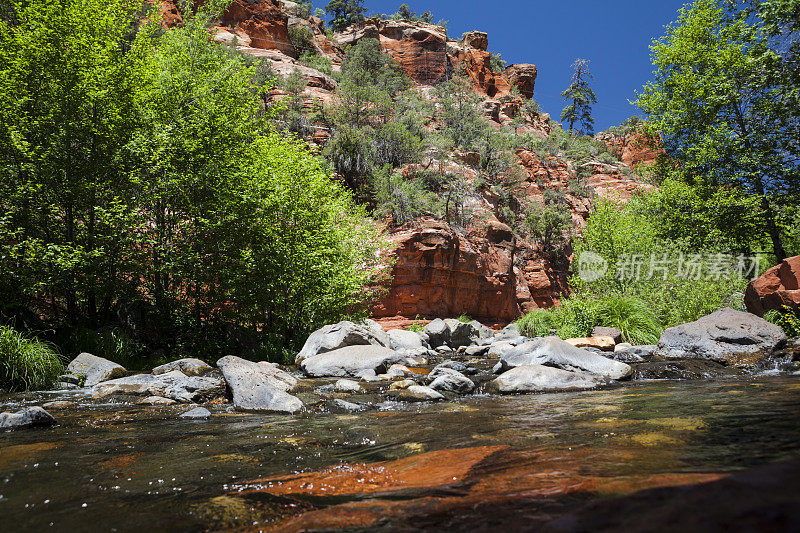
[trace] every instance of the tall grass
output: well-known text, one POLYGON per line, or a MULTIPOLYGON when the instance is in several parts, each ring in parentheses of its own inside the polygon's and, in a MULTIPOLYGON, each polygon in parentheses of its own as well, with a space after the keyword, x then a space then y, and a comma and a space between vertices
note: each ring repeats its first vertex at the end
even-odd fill
POLYGON ((651 344, 656 343, 663 329, 656 315, 646 303, 634 297, 615 295, 602 298, 597 298, 587 295, 575 295, 561 301, 559 305, 549 310, 536 309, 521 317, 517 322, 520 332, 527 337, 541 337, 554 333, 563 339, 588 336, 595 326, 616 327, 622 331, 623 340, 635 344, 651 344))
POLYGON ((658 340, 663 329, 652 309, 643 301, 633 297, 615 296, 599 300, 595 308, 595 315, 598 325, 617 328, 622 331, 623 340, 632 344, 655 344, 658 340))
POLYGON ((64 372, 64 363, 62 359, 50 345, 35 339, 30 339, 10 328, 0 326, 0 388, 12 391, 31 390, 46 388, 54 384, 58 376, 64 372))

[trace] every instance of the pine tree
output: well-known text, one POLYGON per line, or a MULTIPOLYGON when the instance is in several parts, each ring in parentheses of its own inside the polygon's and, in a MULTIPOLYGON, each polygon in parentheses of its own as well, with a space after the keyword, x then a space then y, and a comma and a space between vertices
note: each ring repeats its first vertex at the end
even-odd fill
POLYGON ((367 9, 363 4, 363 0, 331 0, 326 7, 326 11, 332 18, 330 22, 331 27, 336 31, 342 31, 351 25, 359 22, 363 20, 367 9))
POLYGON ((569 123, 569 129, 571 133, 576 123, 580 124, 580 131, 588 135, 594 134, 594 120, 591 115, 592 110, 591 105, 598 102, 596 96, 589 85, 589 80, 593 79, 588 67, 590 61, 583 59, 576 59, 572 66, 574 70, 569 87, 561 93, 565 100, 570 103, 562 110, 561 120, 569 123))

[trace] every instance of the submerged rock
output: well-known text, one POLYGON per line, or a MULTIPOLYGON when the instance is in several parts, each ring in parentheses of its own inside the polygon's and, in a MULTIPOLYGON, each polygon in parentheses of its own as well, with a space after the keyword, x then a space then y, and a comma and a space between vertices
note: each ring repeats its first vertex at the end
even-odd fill
POLYGON ((372 371, 376 373, 385 373, 386 369, 393 364, 402 362, 405 358, 403 354, 381 346, 359 345, 355 346, 349 346, 310 357, 303 360, 300 366, 307 375, 314 377, 363 377, 364 371, 372 371))
POLYGON ((0 413, 0 429, 11 430, 24 429, 34 427, 42 427, 52 425, 56 423, 55 419, 46 411, 42 407, 35 406, 28 407, 14 413, 8 412, 0 413))
POLYGON ((68 373, 78 376, 84 376, 83 383, 84 387, 92 387, 99 383, 123 376, 127 372, 125 368, 120 365, 109 360, 86 353, 81 353, 67 365, 67 369, 68 373))
POLYGON ((304 405, 300 399, 287 393, 296 387, 300 382, 296 377, 274 366, 255 363, 233 356, 226 356, 217 361, 217 365, 222 372, 225 380, 232 393, 234 406, 239 409, 253 411, 267 411, 295 413, 303 409, 304 405))
POLYGON ((187 376, 202 376, 213 370, 213 367, 212 367, 203 361, 193 358, 184 358, 153 368, 151 373, 154 375, 161 375, 176 370, 180 371, 187 376))
POLYGON ((739 377, 746 375, 744 371, 709 360, 697 359, 690 360, 664 361, 645 362, 634 366, 633 379, 642 380, 668 379, 673 380, 708 379, 739 377))
POLYGON ((518 366, 504 373, 492 381, 488 382, 485 387, 488 392, 507 393, 518 393, 589 389, 596 387, 602 383, 597 377, 582 373, 574 372, 537 364, 518 366))
POLYGON ((351 380, 342 379, 337 381, 334 385, 334 391, 341 393, 358 393, 363 392, 363 389, 359 383, 351 380))
POLYGON ((746 364, 754 362, 786 343, 787 339, 782 329, 753 314, 726 308, 695 321, 665 330, 658 344, 656 355, 669 359, 707 359, 726 364, 746 364))
POLYGON ((359 404, 354 403, 339 399, 334 399, 331 403, 331 410, 334 412, 357 412, 365 410, 365 407, 359 404))
POLYGON ((44 403, 42 407, 46 409, 65 409, 78 407, 77 403, 72 401, 56 400, 57 401, 52 401, 44 403))
POLYGON ((203 407, 196 407, 180 415, 179 418, 186 419, 207 419, 212 416, 211 412, 207 409, 203 407))
POLYGON ((367 321, 361 325, 348 321, 343 321, 336 324, 325 326, 311 334, 302 349, 296 357, 295 364, 301 364, 307 359, 322 354, 340 349, 345 347, 369 345, 390 348, 393 343, 390 338, 375 321, 367 321))
POLYGON ((176 404, 179 403, 175 400, 158 396, 149 396, 137 402, 138 405, 159 406, 176 404))
POLYGON ((495 368, 495 374, 513 368, 526 365, 550 365, 565 370, 581 371, 609 379, 619 380, 631 375, 631 367, 624 363, 573 346, 557 337, 548 337, 546 338, 538 338, 519 346, 503 355, 500 361, 495 368))
POLYGON ((412 402, 435 401, 445 400, 443 395, 429 387, 418 385, 413 385, 400 391, 397 397, 398 400, 412 402))

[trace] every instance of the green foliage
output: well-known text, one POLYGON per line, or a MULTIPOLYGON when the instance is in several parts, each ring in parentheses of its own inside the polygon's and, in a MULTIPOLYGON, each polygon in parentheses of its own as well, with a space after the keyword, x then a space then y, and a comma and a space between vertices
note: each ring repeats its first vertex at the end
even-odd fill
POLYGON ((426 213, 441 215, 442 207, 439 198, 427 188, 423 179, 405 179, 401 173, 392 172, 391 167, 387 166, 377 173, 375 187, 376 191, 375 198, 377 206, 375 213, 379 216, 390 216, 396 225, 402 225, 426 213))
POLYGON ((420 332, 424 331, 424 322, 420 319, 419 315, 416 315, 414 322, 409 326, 406 329, 407 331, 420 332))
POLYGON ((56 341, 62 348, 65 353, 74 354, 86 352, 105 358, 120 364, 131 370, 140 363, 146 349, 145 344, 137 340, 131 332, 121 327, 115 326, 107 326, 94 330, 82 326, 78 326, 65 331, 66 340, 57 337, 56 341))
POLYGON ((531 338, 548 336, 552 334, 555 327, 553 315, 549 310, 543 309, 534 309, 523 316, 517 322, 520 333, 524 336, 531 338))
POLYGON ((762 238, 770 240, 773 255, 779 260, 786 257, 786 234, 776 219, 783 205, 796 202, 800 160, 800 97, 797 59, 800 46, 790 28, 796 28, 797 1, 777 2, 725 3, 726 10, 715 0, 697 0, 694 4, 683 8, 676 23, 667 27, 666 35, 652 44, 655 78, 638 97, 637 105, 648 114, 649 130, 661 135, 665 151, 676 163, 670 172, 695 188, 708 190, 702 194, 707 197, 720 188, 732 187, 742 195, 758 199, 762 238))
POLYGON ((363 4, 363 0, 330 0, 326 6, 325 11, 331 17, 330 24, 335 31, 341 31, 345 29, 349 26, 357 23, 363 20, 367 9, 363 4))
POLYGON ((564 299, 555 307, 551 311, 553 315, 553 321, 556 328, 556 334, 563 339, 587 337, 591 334, 591 330, 597 325, 596 305, 596 301, 588 296, 575 294, 568 298, 564 299))
POLYGON ((571 280, 580 292, 601 296, 611 295, 630 296, 640 299, 653 311, 662 327, 669 327, 695 320, 725 306, 743 309, 743 292, 747 282, 737 271, 737 264, 727 264, 727 257, 720 257, 717 250, 690 249, 685 242, 668 239, 664 232, 670 214, 651 210, 649 206, 658 202, 660 193, 656 192, 632 200, 623 206, 607 200, 598 203, 596 212, 592 214, 582 235, 573 242, 576 259, 589 250, 599 255, 607 262, 608 269, 604 277, 588 282, 575 275, 571 280), (664 257, 668 260, 667 268, 650 269, 651 261, 657 268, 664 257), (710 276, 713 267, 716 274, 710 276))
MULTIPOLYGON (((362 317, 375 293, 366 289, 379 276, 376 261, 383 244, 363 208, 356 206, 349 193, 334 182, 327 165, 309 153, 306 146, 269 130, 267 119, 275 112, 260 103, 264 86, 256 86, 260 66, 230 49, 210 42, 206 29, 222 7, 212 2, 184 15, 182 26, 163 33, 153 12, 131 40, 132 6, 125 1, 67 0, 57 5, 34 0, 19 11, 24 24, 0 27, 0 137, 5 141, 0 150, 0 306, 36 313, 53 329, 82 328, 101 332, 95 340, 105 352, 131 358, 139 343, 173 356, 190 355, 214 359, 225 353, 263 356, 265 345, 277 358, 298 347, 310 330, 345 317, 362 317), (119 334, 123 319, 131 342, 119 334)), ((297 95, 302 89, 302 81, 288 80, 286 87, 297 95)))
POLYGON ((454 146, 466 149, 473 149, 477 141, 483 138, 487 125, 480 107, 482 100, 474 91, 470 82, 462 73, 458 73, 450 79, 436 86, 435 92, 439 102, 438 111, 439 118, 446 128, 444 132, 454 146))
POLYGON ((306 55, 316 55, 317 50, 314 41, 314 36, 311 29, 302 24, 293 24, 288 27, 288 37, 294 49, 295 54, 299 56, 306 55))
MULTIPOLYGON (((552 261, 561 262, 560 258, 564 256, 564 252, 571 240, 573 227, 570 209, 558 201, 541 205, 537 203, 531 204, 526 213, 526 225, 532 239, 536 244, 541 253, 552 261)), ((551 188, 545 191, 552 191, 551 188)))
POLYGON ((637 298, 622 296, 612 296, 599 300, 595 309, 595 313, 597 325, 617 328, 622 331, 623 340, 635 345, 648 344, 655 344, 658 340, 663 329, 651 307, 643 301, 637 298))
POLYGON ((573 72, 570 86, 561 93, 568 105, 562 110, 561 120, 569 123, 569 131, 572 132, 576 122, 580 127, 580 131, 588 135, 593 135, 594 121, 591 115, 591 105, 597 103, 596 95, 589 85, 589 81, 593 78, 588 67, 590 61, 583 59, 578 59, 572 64, 573 72))
POLYGON ((764 314, 764 319, 782 328, 786 334, 788 338, 800 337, 800 311, 785 306, 780 310, 771 310, 764 314))
POLYGON ((490 66, 493 72, 499 73, 504 71, 507 63, 502 58, 501 53, 490 53, 490 66))
POLYGON ((457 318, 458 321, 464 323, 469 323, 473 321, 473 319, 467 315, 463 314, 458 317, 457 318))
POLYGON ((319 71, 331 77, 334 77, 331 60, 326 57, 308 53, 304 53, 298 60, 299 63, 319 71))
POLYGON ((8 327, 0 326, 0 388, 10 391, 45 389, 53 385, 59 375, 63 373, 65 369, 62 359, 52 346, 35 339, 30 339, 8 327))

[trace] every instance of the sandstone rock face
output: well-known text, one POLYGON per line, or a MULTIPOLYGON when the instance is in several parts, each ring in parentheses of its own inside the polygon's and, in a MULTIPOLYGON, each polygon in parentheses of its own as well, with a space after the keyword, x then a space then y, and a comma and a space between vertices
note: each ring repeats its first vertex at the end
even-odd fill
POLYGON ((466 46, 477 49, 477 50, 486 51, 488 48, 488 35, 486 32, 478 31, 471 31, 463 34, 463 41, 466 46))
POLYGON ((781 328, 766 321, 753 314, 725 308, 693 322, 666 329, 661 336, 656 354, 667 359, 706 359, 725 364, 734 364, 751 362, 755 358, 771 353, 774 349, 786 343, 787 339, 781 328))
POLYGON ((512 393, 543 392, 551 391, 591 389, 601 384, 597 378, 589 375, 536 364, 518 366, 504 373, 492 381, 486 384, 486 391, 505 394, 512 393))
POLYGON ((519 346, 503 355, 495 369, 497 373, 520 366, 529 365, 545 364, 567 370, 584 372, 607 379, 619 380, 630 376, 632 370, 630 366, 624 363, 610 359, 589 351, 573 346, 557 337, 547 337, 545 338, 538 338, 519 346))
POLYGON ((612 337, 606 336, 591 336, 593 337, 564 339, 566 340, 564 341, 578 348, 592 348, 604 351, 613 351, 616 343, 612 337))
POLYGON ((391 339, 375 322, 359 324, 348 321, 343 321, 336 324, 324 326, 310 335, 303 347, 296 357, 295 363, 300 364, 307 358, 348 346, 365 345, 373 345, 387 348, 391 348, 391 339))
POLYGON ((517 87, 522 95, 527 98, 532 98, 534 94, 535 83, 537 76, 537 67, 533 64, 512 64, 505 68, 505 74, 510 84, 517 87))
POLYGON ((106 359, 87 353, 82 353, 71 361, 67 367, 67 372, 71 374, 85 376, 84 382, 84 386, 91 387, 101 382, 113 379, 123 375, 127 372, 122 366, 106 359))
POLYGON ((34 427, 50 426, 56 423, 55 419, 41 407, 34 406, 25 408, 15 413, 6 412, 0 413, 0 429, 7 430, 11 430, 24 429, 34 427))
MULTIPOLYGON (((506 225, 488 233, 473 232, 465 237, 446 222, 424 219, 396 229, 390 235, 396 245, 395 253, 397 260, 393 268, 393 278, 388 292, 372 312, 374 317, 389 317, 400 316, 445 317, 465 314, 487 323, 514 320, 529 308, 553 306, 562 289, 562 280, 544 261, 536 259, 526 260, 519 268, 513 263, 520 251, 506 225)), ((437 342, 429 340, 431 347, 440 346, 437 342)))
POLYGON ((255 363, 233 356, 226 356, 217 361, 217 365, 222 372, 226 382, 232 393, 234 406, 239 409, 250 411, 281 412, 296 413, 304 408, 302 401, 288 393, 299 383, 298 379, 274 366, 255 363))
POLYGON ((304 359, 299 365, 308 376, 317 377, 357 377, 365 371, 373 371, 377 373, 382 373, 393 364, 401 362, 406 358, 403 354, 382 346, 358 345, 354 346, 348 346, 309 357, 304 359))
POLYGON ((800 255, 790 258, 785 259, 779 264, 769 269, 761 276, 748 284, 745 294, 745 303, 748 311, 762 317, 768 310, 779 310, 785 306, 791 309, 800 309, 800 255))
POLYGON ((633 169, 635 165, 643 164, 647 166, 652 165, 663 151, 659 145, 655 144, 642 135, 635 133, 620 136, 607 133, 601 133, 596 136, 596 138, 605 142, 609 149, 619 157, 621 161, 633 169))
POLYGON ((400 66, 407 76, 419 85, 433 85, 446 79, 449 71, 449 63, 447 54, 446 33, 442 27, 419 22, 383 20, 376 18, 368 18, 364 22, 336 35, 336 39, 341 45, 354 44, 365 37, 379 39, 382 49, 390 55, 400 66))

